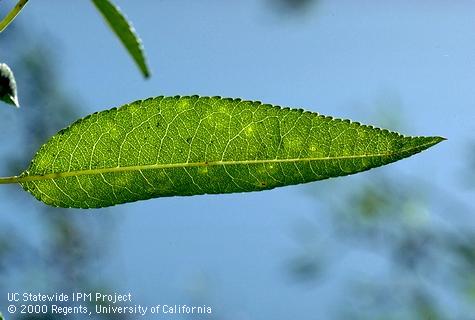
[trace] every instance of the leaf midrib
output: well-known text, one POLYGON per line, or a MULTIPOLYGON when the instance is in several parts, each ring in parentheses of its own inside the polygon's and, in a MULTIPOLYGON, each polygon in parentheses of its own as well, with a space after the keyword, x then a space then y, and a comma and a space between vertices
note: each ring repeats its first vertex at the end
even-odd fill
POLYGON ((422 150, 439 142, 433 140, 429 142, 395 152, 372 154, 343 156, 325 157, 296 158, 282 159, 267 159, 245 160, 212 161, 208 162, 195 162, 159 164, 153 164, 117 167, 111 167, 61 172, 50 173, 42 175, 24 175, 0 178, 0 184, 15 183, 22 183, 32 181, 48 180, 85 175, 97 175, 107 173, 115 173, 137 171, 159 169, 188 168, 193 167, 201 167, 255 164, 282 163, 339 160, 345 160, 367 158, 390 157, 397 156, 406 153, 410 153, 414 150, 422 150))

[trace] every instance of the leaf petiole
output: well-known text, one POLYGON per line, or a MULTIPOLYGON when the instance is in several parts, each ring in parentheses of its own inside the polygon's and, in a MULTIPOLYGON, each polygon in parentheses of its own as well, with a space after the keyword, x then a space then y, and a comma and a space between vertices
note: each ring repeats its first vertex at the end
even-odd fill
POLYGON ((0 177, 0 184, 11 184, 18 183, 19 181, 20 176, 12 176, 10 177, 0 177))
POLYGON ((4 32, 3 31, 15 18, 20 12, 27 3, 30 0, 19 0, 17 4, 15 6, 0 23, 0 32, 4 32))

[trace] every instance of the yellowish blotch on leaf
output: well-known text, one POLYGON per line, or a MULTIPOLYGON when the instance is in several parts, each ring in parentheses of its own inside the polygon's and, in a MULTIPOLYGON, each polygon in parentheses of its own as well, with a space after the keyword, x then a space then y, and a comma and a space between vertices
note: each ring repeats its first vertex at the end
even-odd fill
POLYGON ((245 130, 245 132, 247 136, 251 136, 254 135, 254 129, 252 125, 248 126, 245 130))
POLYGON ((179 101, 176 106, 177 106, 177 110, 180 111, 181 111, 185 110, 189 108, 190 104, 188 100, 184 99, 184 100, 179 101))

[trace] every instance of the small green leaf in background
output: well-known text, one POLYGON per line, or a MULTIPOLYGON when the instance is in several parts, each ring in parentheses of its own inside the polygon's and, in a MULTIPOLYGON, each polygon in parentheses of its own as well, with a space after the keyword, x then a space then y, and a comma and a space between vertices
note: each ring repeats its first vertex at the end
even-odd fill
POLYGON ((191 96, 187 97, 160 97, 137 101, 121 107, 92 114, 59 132, 40 148, 26 171, 17 177, 0 178, 0 183, 19 183, 36 198, 49 205, 62 207, 95 208, 157 197, 258 191, 352 174, 390 163, 415 154, 445 139, 438 137, 410 137, 349 121, 337 119, 298 109, 284 108, 236 99, 191 96))
POLYGON ((120 40, 134 60, 140 69, 144 77, 149 78, 150 74, 146 61, 145 55, 142 44, 132 25, 121 12, 118 7, 108 0, 91 0, 100 12, 108 24, 120 40))
POLYGON ((5 103, 13 105, 19 107, 17 92, 16 82, 13 73, 7 64, 3 63, 0 63, 0 100, 4 101, 5 103))

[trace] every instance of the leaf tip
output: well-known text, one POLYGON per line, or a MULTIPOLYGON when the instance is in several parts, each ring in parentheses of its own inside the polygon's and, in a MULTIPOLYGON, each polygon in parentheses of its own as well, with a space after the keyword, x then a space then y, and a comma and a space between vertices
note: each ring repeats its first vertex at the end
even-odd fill
POLYGON ((435 145, 439 143, 447 140, 447 138, 439 136, 435 136, 433 137, 429 137, 432 139, 433 143, 431 146, 435 145))
POLYGON ((12 104, 17 108, 21 107, 20 106, 19 104, 18 97, 15 95, 11 96, 9 96, 11 103, 12 104))
POLYGON ((419 144, 421 148, 420 150, 424 150, 430 148, 439 143, 443 141, 448 140, 444 137, 436 136, 430 136, 426 137, 420 137, 423 139, 419 140, 419 144))
POLYGON ((142 69, 142 74, 144 78, 148 80, 149 78, 150 80, 151 74, 151 73, 148 68, 143 70, 142 69))

